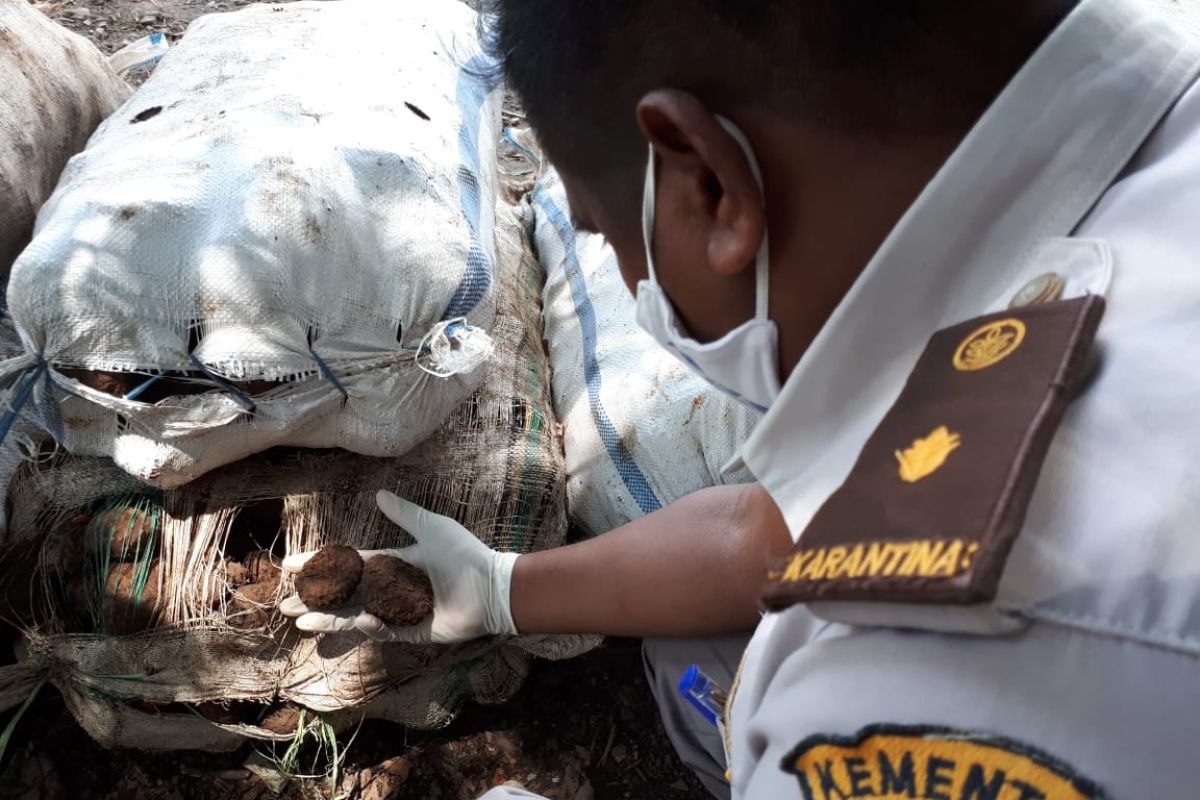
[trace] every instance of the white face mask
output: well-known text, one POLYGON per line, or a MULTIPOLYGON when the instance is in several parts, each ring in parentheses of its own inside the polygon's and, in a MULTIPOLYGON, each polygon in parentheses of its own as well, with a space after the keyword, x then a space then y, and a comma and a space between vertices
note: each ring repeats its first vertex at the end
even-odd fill
MULTIPOLYGON (((764 413, 780 392, 777 362, 778 345, 776 324, 768 318, 768 247, 766 234, 756 257, 756 315, 714 342, 701 343, 692 338, 684 329, 656 277, 652 249, 655 214, 655 171, 654 152, 651 146, 646 173, 643 203, 643 233, 649 278, 638 283, 636 301, 636 321, 648 334, 716 388, 764 413)), ((763 184, 757 161, 743 134, 728 120, 718 115, 717 120, 738 143, 746 155, 761 190, 763 184)))

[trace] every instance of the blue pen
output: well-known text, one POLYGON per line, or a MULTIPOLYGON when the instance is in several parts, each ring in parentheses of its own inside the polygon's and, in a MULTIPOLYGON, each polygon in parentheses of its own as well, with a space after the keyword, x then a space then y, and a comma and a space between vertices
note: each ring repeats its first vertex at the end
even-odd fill
POLYGON ((720 687, 701 671, 697 665, 690 665, 683 674, 678 686, 680 694, 711 723, 719 727, 729 693, 720 687))

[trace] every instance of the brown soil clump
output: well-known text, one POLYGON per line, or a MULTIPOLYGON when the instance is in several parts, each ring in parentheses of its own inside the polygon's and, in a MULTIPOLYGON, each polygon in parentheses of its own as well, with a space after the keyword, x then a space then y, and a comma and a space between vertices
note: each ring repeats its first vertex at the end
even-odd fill
POLYGON ((301 708, 291 705, 282 705, 268 710, 260 722, 259 726, 273 733, 284 735, 296 734, 300 723, 301 708))
POLYGON ((158 562, 154 562, 150 567, 139 592, 139 584, 144 569, 143 565, 131 563, 115 563, 109 571, 105 584, 103 597, 99 598, 103 627, 107 632, 117 635, 127 635, 143 631, 153 627, 157 620, 158 588, 160 573, 158 562))
POLYGON ((274 585, 279 583, 282 572, 281 561, 276 555, 268 551, 256 551, 249 554, 244 560, 244 564, 248 573, 248 583, 269 583, 274 585))
POLYGON ((145 556, 155 545, 156 526, 154 513, 150 510, 131 507, 114 507, 100 512, 93 517, 88 525, 88 542, 90 551, 97 552, 108 546, 111 558, 119 561, 134 560, 145 556))
POLYGON ((434 611, 434 594, 429 577, 420 569, 398 558, 390 556, 376 556, 366 561, 359 589, 359 595, 366 611, 378 617, 389 625, 409 626, 419 623, 434 611))
POLYGON ((231 626, 243 630, 258 630, 268 626, 274 616, 278 582, 270 583, 254 583, 242 586, 234 591, 228 608, 227 621, 231 626))
POLYGON ((224 563, 224 578, 230 588, 235 588, 248 584, 252 582, 249 569, 241 563, 236 561, 227 559, 224 563))
POLYGON ((308 608, 318 610, 334 610, 347 606, 354 594, 362 577, 364 566, 363 561, 356 549, 342 545, 333 545, 321 549, 307 562, 295 580, 297 593, 308 608))

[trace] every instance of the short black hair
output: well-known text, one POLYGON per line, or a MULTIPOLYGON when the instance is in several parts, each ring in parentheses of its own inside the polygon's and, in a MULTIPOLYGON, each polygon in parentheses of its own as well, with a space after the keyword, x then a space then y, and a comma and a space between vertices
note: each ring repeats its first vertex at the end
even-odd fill
POLYGON ((735 117, 738 106, 762 103, 848 136, 923 136, 965 131, 1029 53, 1030 45, 1021 31, 1035 22, 1039 37, 1045 33, 1045 17, 1060 18, 1076 0, 492 0, 488 7, 490 45, 551 156, 593 180, 611 180, 614 171, 645 157, 632 112, 638 99, 653 88, 670 87, 694 92, 712 109, 735 117))

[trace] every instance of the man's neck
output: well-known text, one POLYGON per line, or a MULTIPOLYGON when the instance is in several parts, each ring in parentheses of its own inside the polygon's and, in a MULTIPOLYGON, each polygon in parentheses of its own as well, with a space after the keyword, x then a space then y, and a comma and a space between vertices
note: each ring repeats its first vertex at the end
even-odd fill
POLYGON ((893 228, 956 147, 962 136, 907 141, 890 146, 826 134, 810 129, 792 130, 788 138, 792 153, 820 153, 820 158, 798 157, 789 163, 774 166, 789 173, 787 180, 769 181, 767 207, 773 211, 769 225, 772 252, 771 317, 780 323, 780 362, 782 376, 789 373, 893 228))

